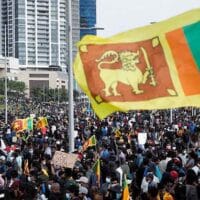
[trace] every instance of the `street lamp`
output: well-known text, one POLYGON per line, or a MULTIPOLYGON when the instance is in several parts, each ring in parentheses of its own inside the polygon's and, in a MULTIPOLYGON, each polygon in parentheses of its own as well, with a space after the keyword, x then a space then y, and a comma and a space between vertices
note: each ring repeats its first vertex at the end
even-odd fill
POLYGON ((7 107, 7 100, 8 102, 7 93, 7 48, 6 50, 7 46, 7 36, 6 35, 7 33, 6 28, 7 30, 7 26, 6 23, 4 29, 5 27, 5 38, 4 36, 5 40, 5 52, 4 50, 5 54, 5 124, 7 125, 8 120, 7 107))
POLYGON ((69 125, 68 129, 69 143, 69 152, 73 152, 74 150, 74 114, 73 95, 73 72, 72 70, 73 56, 72 52, 73 48, 72 34, 72 30, 78 30, 85 29, 90 30, 94 29, 99 30, 103 30, 103 28, 91 27, 82 27, 84 28, 78 27, 73 27, 72 29, 72 6, 71 4, 72 0, 68 0, 68 17, 69 23, 68 34, 69 52, 69 57, 68 76, 68 84, 69 100, 69 104, 68 121, 69 125))
POLYGON ((45 102, 45 95, 46 97, 45 90, 45 83, 43 86, 43 102, 45 102))
POLYGON ((58 98, 57 96, 58 100, 58 107, 59 105, 59 92, 60 84, 60 80, 58 78, 56 81, 57 88, 57 92, 58 98))
POLYGON ((68 0, 68 17, 69 23, 68 34, 69 52, 69 58, 68 75, 68 86, 69 98, 69 102, 68 123, 69 123, 68 126, 69 145, 69 152, 73 152, 74 150, 74 115, 73 98, 73 80, 72 63, 73 59, 72 50, 72 17, 71 4, 71 0, 68 0))

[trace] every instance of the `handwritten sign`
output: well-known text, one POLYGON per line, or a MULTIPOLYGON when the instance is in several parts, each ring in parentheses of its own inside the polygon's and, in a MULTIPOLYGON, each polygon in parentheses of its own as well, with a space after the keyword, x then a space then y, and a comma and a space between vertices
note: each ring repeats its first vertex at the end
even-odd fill
POLYGON ((78 155, 77 154, 69 153, 71 154, 67 154, 68 159, 67 160, 67 167, 69 168, 73 168, 76 161, 77 161, 78 155))
POLYGON ((54 155, 52 160, 53 164, 57 166, 64 167, 73 168, 75 163, 77 160, 78 155, 76 154, 71 153, 67 153, 60 151, 56 151, 54 155))

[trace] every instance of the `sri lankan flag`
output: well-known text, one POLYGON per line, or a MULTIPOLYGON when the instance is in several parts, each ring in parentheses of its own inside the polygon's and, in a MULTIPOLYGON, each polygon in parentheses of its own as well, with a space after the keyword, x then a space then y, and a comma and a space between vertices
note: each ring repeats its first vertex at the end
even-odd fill
POLYGON ((140 110, 164 109, 188 106, 200 107, 200 46, 200 9, 195 9, 164 21, 118 34, 109 38, 102 38, 94 36, 85 36, 78 44, 78 53, 75 60, 74 67, 74 71, 75 77, 80 86, 90 99, 93 108, 96 113, 101 119, 116 111, 140 110))
POLYGON ((37 122, 36 125, 37 129, 41 129, 42 128, 48 126, 48 122, 46 117, 39 117, 37 122))
POLYGON ((85 151, 88 147, 92 146, 96 146, 96 142, 97 144, 95 135, 92 135, 88 140, 87 139, 83 145, 83 151, 85 151))
POLYGON ((33 130, 33 118, 31 117, 27 117, 29 118, 24 119, 24 128, 27 130, 33 130))
POLYGON ((118 138, 121 136, 121 133, 119 129, 118 129, 113 133, 115 133, 115 137, 118 138))
POLYGON ((23 131, 25 128, 25 123, 24 119, 17 119, 13 121, 12 124, 12 129, 16 132, 23 131))
POLYGON ((123 183, 123 195, 122 193, 123 197, 122 195, 122 200, 129 200, 130 199, 130 195, 128 186, 126 178, 125 179, 123 183))
POLYGON ((95 174, 97 179, 97 183, 100 188, 100 159, 97 159, 95 163, 94 162, 93 170, 95 174))

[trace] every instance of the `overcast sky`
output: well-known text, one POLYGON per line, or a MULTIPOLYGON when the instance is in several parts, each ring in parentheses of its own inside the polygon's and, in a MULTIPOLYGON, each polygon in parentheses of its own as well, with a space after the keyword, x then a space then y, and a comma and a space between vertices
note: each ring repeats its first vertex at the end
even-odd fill
POLYGON ((120 32, 121 32, 138 27, 150 24, 150 22, 156 22, 164 20, 176 15, 195 8, 200 8, 200 0, 97 0, 97 27, 105 28, 103 30, 99 30, 97 35, 105 37, 111 36, 120 32))

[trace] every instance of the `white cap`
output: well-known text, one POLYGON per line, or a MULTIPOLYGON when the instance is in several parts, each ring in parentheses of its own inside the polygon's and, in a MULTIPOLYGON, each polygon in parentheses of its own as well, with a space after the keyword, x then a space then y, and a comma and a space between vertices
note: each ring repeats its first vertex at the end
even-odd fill
POLYGON ((77 182, 86 183, 87 185, 88 181, 88 178, 83 176, 81 177, 79 177, 81 178, 77 180, 77 182))
POLYGON ((79 194, 83 194, 87 195, 88 193, 88 189, 85 187, 81 187, 83 186, 79 187, 79 194))
POLYGON ((0 156, 0 160, 6 161, 4 160, 6 160, 5 156, 1 155, 3 156, 0 156))

